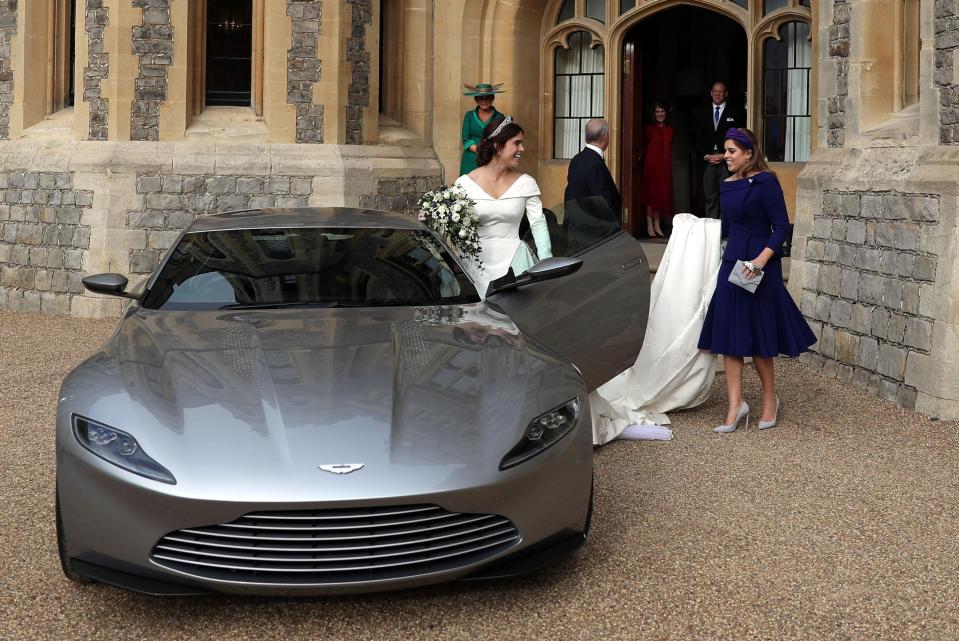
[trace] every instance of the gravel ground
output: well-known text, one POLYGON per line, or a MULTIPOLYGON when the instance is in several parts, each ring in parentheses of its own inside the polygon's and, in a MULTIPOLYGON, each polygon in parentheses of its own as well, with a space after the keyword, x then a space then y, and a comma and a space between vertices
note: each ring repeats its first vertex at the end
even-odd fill
MULTIPOLYGON (((617 442, 596 451, 597 500, 592 532, 586 547, 566 562, 518 582, 475 585, 456 584, 399 593, 318 599, 227 598, 155 599, 100 585, 75 586, 61 575, 56 555, 53 515, 54 460, 53 417, 58 385, 63 375, 109 335, 114 323, 0 312, 0 497, 0 640, 331 639, 952 639, 959 639, 959 563, 957 557, 959 438, 956 423, 939 422, 899 408, 785 360, 778 363, 784 407, 779 428, 718 437, 709 430, 723 418, 722 378, 711 401, 697 410, 673 414, 676 437, 672 442, 617 442)), ((759 398, 755 373, 747 377, 748 399, 759 398)))

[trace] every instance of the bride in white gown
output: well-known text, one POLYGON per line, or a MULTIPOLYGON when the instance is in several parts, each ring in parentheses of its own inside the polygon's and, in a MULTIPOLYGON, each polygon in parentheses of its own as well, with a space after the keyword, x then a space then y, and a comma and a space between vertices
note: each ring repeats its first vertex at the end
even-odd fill
POLYGON ((475 212, 480 223, 479 230, 481 245, 481 267, 476 261, 466 260, 465 266, 477 288, 479 294, 484 298, 490 282, 506 274, 512 266, 515 275, 522 274, 537 261, 552 256, 548 228, 543 212, 540 189, 534 178, 517 170, 524 150, 522 128, 508 117, 488 123, 476 154, 478 168, 454 181, 476 203, 475 212), (518 235, 523 214, 528 218, 536 246, 535 257, 518 235))
POLYGON ((713 383, 716 359, 712 353, 698 349, 698 340, 720 267, 720 220, 696 218, 691 213, 674 216, 672 233, 651 287, 649 315, 643 347, 633 366, 592 393, 590 397, 594 444, 599 445, 617 438, 670 439, 671 431, 663 426, 670 423, 664 412, 694 407, 707 400, 713 383))

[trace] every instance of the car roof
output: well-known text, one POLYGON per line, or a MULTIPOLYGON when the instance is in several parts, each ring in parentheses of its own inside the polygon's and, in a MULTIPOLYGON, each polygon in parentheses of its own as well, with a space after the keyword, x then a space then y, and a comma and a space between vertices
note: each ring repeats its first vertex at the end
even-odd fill
POLYGON ((375 210, 341 207, 314 207, 316 208, 255 209, 208 215, 199 218, 187 229, 187 233, 243 229, 333 227, 419 229, 426 228, 413 216, 375 210))

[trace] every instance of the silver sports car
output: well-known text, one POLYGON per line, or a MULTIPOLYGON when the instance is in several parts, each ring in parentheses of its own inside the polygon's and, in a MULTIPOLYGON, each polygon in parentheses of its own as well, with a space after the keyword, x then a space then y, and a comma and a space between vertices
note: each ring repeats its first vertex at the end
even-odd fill
POLYGON ((588 392, 632 364, 642 342, 648 305, 649 267, 641 248, 604 206, 588 202, 568 207, 561 223, 551 220, 555 257, 493 282, 484 301, 448 247, 412 217, 353 209, 263 210, 204 216, 183 232, 148 281, 132 292, 121 274, 90 275, 83 282, 91 292, 131 298, 111 339, 63 381, 57 413, 57 534, 63 570, 74 581, 94 580, 152 594, 178 595, 217 592, 308 595, 393 589, 463 578, 495 578, 529 572, 581 546, 589 526, 592 491, 591 433, 588 392))

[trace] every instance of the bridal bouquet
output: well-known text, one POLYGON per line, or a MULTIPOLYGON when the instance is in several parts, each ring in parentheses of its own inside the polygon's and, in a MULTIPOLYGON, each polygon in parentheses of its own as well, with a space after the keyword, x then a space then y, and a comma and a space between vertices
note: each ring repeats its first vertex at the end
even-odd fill
POLYGON ((481 246, 479 238, 479 222, 475 213, 475 204, 462 189, 456 186, 449 186, 426 192, 418 201, 419 219, 427 224, 429 228, 445 239, 446 243, 458 256, 470 259, 480 264, 481 246))

